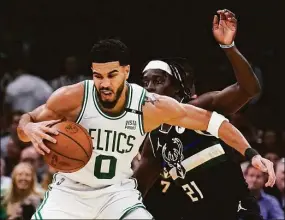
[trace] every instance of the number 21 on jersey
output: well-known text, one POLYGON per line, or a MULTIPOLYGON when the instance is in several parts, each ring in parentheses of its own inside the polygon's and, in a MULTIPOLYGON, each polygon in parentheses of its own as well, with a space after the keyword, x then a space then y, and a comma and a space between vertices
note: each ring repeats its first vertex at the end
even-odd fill
MULTIPOLYGON (((190 185, 185 183, 182 187, 183 189, 193 202, 195 202, 199 200, 199 199, 203 199, 204 197, 201 191, 193 180, 192 182, 191 180, 190 185)), ((163 180, 161 180, 161 185, 164 186, 162 190, 163 193, 166 193, 171 184, 171 182, 163 180)))
POLYGON ((203 199, 203 195, 202 193, 194 181, 192 181, 190 182, 191 186, 188 184, 183 185, 182 187, 183 189, 186 193, 191 199, 194 202, 198 201, 199 199, 203 199), (195 197, 195 194, 199 194, 199 197, 201 198, 195 197))

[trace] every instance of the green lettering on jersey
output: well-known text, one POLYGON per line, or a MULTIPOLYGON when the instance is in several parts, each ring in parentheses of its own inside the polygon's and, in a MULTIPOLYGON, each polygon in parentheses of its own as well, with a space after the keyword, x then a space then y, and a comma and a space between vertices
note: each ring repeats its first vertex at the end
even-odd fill
POLYGON ((93 139, 93 144, 95 149, 108 152, 108 151, 115 152, 122 154, 131 152, 134 146, 133 141, 135 141, 136 137, 132 135, 128 135, 125 133, 121 132, 117 133, 117 131, 109 130, 93 129, 89 129, 89 136, 90 134, 92 141, 93 139), (105 144, 100 142, 104 141, 105 139, 105 144), (100 147, 100 143, 101 144, 105 145, 104 147, 101 145, 100 147), (112 148, 108 146, 112 144, 112 148))
POLYGON ((131 152, 132 149, 134 145, 135 144, 131 143, 131 138, 133 140, 137 139, 133 136, 131 135, 129 135, 127 141, 127 145, 130 146, 129 150, 124 151, 127 153, 131 152))
POLYGON ((120 142, 122 135, 125 140, 127 137, 128 136, 124 133, 120 132, 118 135, 117 145, 117 149, 116 147, 118 153, 124 154, 122 153, 126 152, 122 149, 120 149, 120 142))
POLYGON ((116 145, 116 139, 117 133, 118 132, 114 131, 113 141, 112 148, 112 152, 116 151, 115 150, 115 145, 116 147, 115 143, 116 145))
POLYGON ((98 129, 97 142, 97 149, 100 150, 104 150, 101 146, 100 148, 100 143, 101 133, 101 129, 98 129))
POLYGON ((107 132, 106 140, 106 144, 105 151, 108 151, 109 143, 109 139, 110 135, 112 132, 112 130, 105 130, 106 134, 107 132))
MULTIPOLYGON (((89 134, 92 140, 94 139, 93 132, 97 131, 95 130, 97 129, 91 129, 93 128, 89 129, 89 134)), ((94 150, 94 146, 93 144, 93 148, 94 150)))

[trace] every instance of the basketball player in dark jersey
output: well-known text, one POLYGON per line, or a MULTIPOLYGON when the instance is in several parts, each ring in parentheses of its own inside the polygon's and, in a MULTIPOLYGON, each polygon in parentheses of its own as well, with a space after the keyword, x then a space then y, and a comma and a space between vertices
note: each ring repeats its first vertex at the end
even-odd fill
MULTIPOLYGON (((250 196, 239 165, 232 161, 230 148, 221 144, 218 139, 205 132, 194 131, 179 127, 164 124, 149 134, 142 149, 141 159, 134 175, 138 180, 140 189, 144 195, 156 180, 154 185, 145 198, 145 204, 156 219, 179 219, 200 220, 217 219, 224 220, 245 219, 256 220, 262 219, 259 213, 259 208, 254 198, 250 196)), ((163 95, 171 96, 181 102, 187 103, 210 110, 214 110, 225 115, 231 114, 237 111, 260 91, 259 84, 250 66, 234 45, 233 41, 236 33, 236 20, 234 14, 227 10, 218 11, 220 18, 214 17, 213 32, 216 39, 224 49, 233 67, 238 82, 220 91, 206 93, 194 99, 195 95, 192 71, 184 60, 178 59, 170 59, 151 61, 145 68, 143 72, 143 82, 146 89, 150 92, 154 92, 163 95)), ((252 149, 246 153, 246 157, 251 160, 258 153, 252 149)))

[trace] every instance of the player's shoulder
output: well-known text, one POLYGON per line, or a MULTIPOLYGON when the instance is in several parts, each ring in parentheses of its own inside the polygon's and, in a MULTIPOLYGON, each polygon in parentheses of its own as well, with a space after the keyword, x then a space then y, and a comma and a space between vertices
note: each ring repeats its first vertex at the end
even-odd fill
POLYGON ((64 106, 67 108, 79 105, 81 105, 83 97, 84 97, 84 84, 87 82, 83 81, 75 84, 64 86, 58 89, 52 94, 47 102, 48 105, 51 105, 64 106))
POLYGON ((61 87, 54 92, 55 93, 62 96, 72 96, 78 94, 83 94, 84 90, 84 84, 89 83, 89 80, 85 80, 87 81, 82 81, 78 83, 74 84, 61 87))

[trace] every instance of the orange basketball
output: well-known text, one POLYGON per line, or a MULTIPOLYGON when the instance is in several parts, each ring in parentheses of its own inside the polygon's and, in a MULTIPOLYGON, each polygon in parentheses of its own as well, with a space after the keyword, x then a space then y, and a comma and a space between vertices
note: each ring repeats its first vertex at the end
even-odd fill
POLYGON ((44 139, 44 143, 50 150, 49 154, 46 153, 44 157, 45 161, 52 167, 59 171, 68 173, 77 171, 86 165, 90 159, 92 154, 93 148, 92 142, 91 138, 86 130, 80 125, 70 121, 64 121, 55 124, 51 126, 56 128, 60 134, 51 136, 57 140, 55 144, 44 139))

